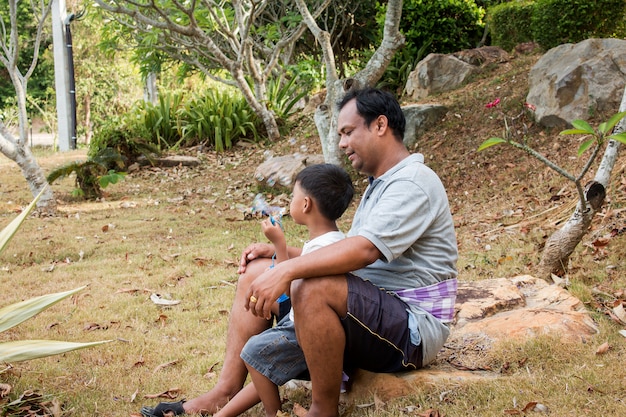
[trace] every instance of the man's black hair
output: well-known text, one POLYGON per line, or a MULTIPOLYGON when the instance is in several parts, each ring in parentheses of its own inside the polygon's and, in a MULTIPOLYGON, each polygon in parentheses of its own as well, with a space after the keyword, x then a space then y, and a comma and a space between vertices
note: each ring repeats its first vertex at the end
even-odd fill
POLYGON ((305 193, 314 199, 322 215, 333 221, 341 217, 350 204, 354 194, 354 188, 349 174, 342 168, 336 165, 330 164, 315 164, 307 167, 300 171, 296 177, 295 182, 298 183, 305 193))
POLYGON ((367 88, 350 90, 338 103, 338 107, 340 111, 350 100, 356 99, 356 103, 357 111, 364 119, 366 126, 369 126, 378 116, 383 115, 387 118, 388 124, 397 140, 402 141, 405 133, 406 121, 404 114, 397 99, 391 93, 378 89, 367 87, 367 88))

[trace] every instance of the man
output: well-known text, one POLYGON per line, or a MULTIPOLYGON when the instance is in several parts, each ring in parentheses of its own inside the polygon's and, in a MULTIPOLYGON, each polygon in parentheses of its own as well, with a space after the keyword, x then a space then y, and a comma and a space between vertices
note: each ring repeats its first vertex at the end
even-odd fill
POLYGON ((250 337, 266 329, 272 314, 278 312, 276 298, 290 290, 297 340, 303 351, 313 388, 309 417, 337 417, 342 369, 360 368, 376 372, 394 372, 418 368, 434 360, 450 332, 444 322, 452 320, 456 286, 456 261, 458 257, 454 227, 444 187, 435 173, 424 165, 423 155, 410 153, 403 144, 405 119, 399 104, 391 94, 369 88, 349 92, 339 104, 338 132, 340 136, 339 145, 355 169, 370 177, 370 183, 362 198, 347 238, 303 256, 293 256, 271 269, 267 269, 274 251, 270 245, 254 244, 245 249, 241 257, 240 277, 229 328, 226 359, 217 386, 211 391, 184 404, 185 412, 204 410, 212 413, 240 390, 246 375, 239 353, 250 337))

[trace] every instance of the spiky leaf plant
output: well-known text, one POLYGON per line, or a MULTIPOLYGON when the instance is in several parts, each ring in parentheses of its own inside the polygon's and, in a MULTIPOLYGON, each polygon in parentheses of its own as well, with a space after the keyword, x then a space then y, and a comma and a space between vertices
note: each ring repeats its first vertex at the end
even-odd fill
MULTIPOLYGON (((87 343, 80 343, 44 340, 20 340, 0 343, 0 362, 13 362, 24 361, 63 353, 109 342, 110 340, 87 343)), ((85 288, 84 286, 71 290, 37 297, 0 308, 0 333, 14 327, 39 313, 48 307, 85 288)), ((32 211, 44 190, 35 198, 26 209, 0 232, 0 253, 2 252, 28 215, 32 211)))

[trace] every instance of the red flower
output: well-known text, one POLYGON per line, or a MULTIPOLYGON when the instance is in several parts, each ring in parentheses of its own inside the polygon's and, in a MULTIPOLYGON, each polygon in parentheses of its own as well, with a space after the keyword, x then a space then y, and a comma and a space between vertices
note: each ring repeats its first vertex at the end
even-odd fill
POLYGON ((485 105, 486 108, 491 108, 496 106, 500 103, 500 99, 498 98, 495 99, 495 100, 485 105))
POLYGON ((532 104, 528 103, 524 103, 524 107, 525 107, 534 112, 536 110, 536 106, 532 104))

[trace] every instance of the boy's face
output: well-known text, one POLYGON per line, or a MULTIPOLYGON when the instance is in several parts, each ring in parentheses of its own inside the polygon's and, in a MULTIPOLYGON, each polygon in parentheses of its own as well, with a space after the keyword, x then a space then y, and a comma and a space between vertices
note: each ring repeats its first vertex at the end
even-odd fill
POLYGON ((305 215, 304 210, 308 203, 308 199, 306 195, 301 187, 299 182, 296 182, 293 189, 292 198, 290 204, 290 215, 296 224, 303 224, 304 216, 305 215))

